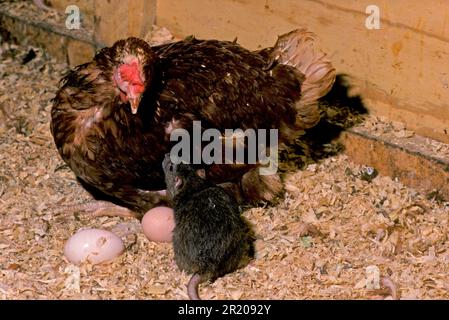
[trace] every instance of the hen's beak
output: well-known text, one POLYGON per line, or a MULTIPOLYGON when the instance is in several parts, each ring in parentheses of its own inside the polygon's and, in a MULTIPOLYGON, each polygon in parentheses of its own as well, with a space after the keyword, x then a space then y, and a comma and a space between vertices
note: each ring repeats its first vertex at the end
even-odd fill
POLYGON ((139 105, 141 100, 141 96, 139 95, 135 97, 129 99, 130 107, 131 105, 131 110, 132 114, 136 114, 138 110, 139 105))

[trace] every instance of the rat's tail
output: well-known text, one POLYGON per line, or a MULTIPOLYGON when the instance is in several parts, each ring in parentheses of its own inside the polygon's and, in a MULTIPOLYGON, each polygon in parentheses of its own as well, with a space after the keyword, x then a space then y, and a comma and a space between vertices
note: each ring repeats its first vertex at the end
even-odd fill
POLYGON ((202 277, 199 274, 195 273, 191 278, 187 286, 187 292, 190 299, 191 300, 201 300, 198 293, 198 286, 204 281, 202 277))

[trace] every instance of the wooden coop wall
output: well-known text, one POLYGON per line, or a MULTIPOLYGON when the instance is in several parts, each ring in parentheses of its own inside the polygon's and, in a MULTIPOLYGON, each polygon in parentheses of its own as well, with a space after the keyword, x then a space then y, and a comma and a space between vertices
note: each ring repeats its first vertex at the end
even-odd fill
POLYGON ((155 19, 156 9, 156 0, 133 0, 129 1, 117 0, 103 0, 99 1, 91 0, 48 0, 51 6, 63 12, 68 5, 77 5, 85 18, 92 21, 94 26, 94 40, 101 45, 111 45, 118 39, 130 36, 144 37, 148 31, 150 31, 155 19))
POLYGON ((116 40, 130 36, 143 37, 149 32, 155 21, 156 7, 156 0, 60 0, 48 0, 44 1, 53 9, 48 15, 45 10, 40 10, 29 1, 27 6, 21 6, 21 10, 9 11, 7 5, 2 7, 2 1, 0 0, 0 25, 14 35, 19 42, 46 48, 47 52, 59 60, 66 62, 73 66, 81 64, 91 60, 96 50, 104 46, 112 45, 116 40), (79 8, 81 16, 81 30, 69 30, 65 25, 67 17, 66 8, 71 5, 75 5, 79 8))
POLYGON ((445 0, 429 0, 424 2, 419 0, 255 0, 158 0, 157 5, 157 24, 167 27, 178 36, 194 35, 203 38, 214 38, 231 40, 236 37, 243 46, 253 49, 272 45, 278 35, 301 26, 306 26, 318 34, 322 41, 322 46, 330 55, 339 73, 352 76, 353 93, 361 95, 365 104, 372 113, 406 123, 408 128, 420 134, 448 143, 449 135, 449 2, 445 0), (374 3, 380 8, 381 30, 369 30, 365 27, 366 7, 374 3))

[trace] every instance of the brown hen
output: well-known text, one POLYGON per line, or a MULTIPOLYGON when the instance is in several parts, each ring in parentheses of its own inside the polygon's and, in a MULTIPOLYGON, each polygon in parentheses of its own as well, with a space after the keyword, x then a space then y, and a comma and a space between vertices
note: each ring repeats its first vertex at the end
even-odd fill
MULTIPOLYGON (((65 76, 54 100, 51 123, 51 130, 60 155, 85 186, 132 210, 138 216, 165 200, 159 191, 165 188, 161 162, 172 146, 168 135, 176 128, 184 128, 190 131, 194 120, 201 121, 202 129, 215 128, 222 132, 226 129, 279 129, 279 142, 287 142, 296 138, 303 130, 314 126, 319 120, 317 101, 329 91, 335 79, 335 71, 325 54, 315 48, 315 36, 302 28, 279 37, 274 47, 252 52, 233 42, 189 38, 178 42, 152 47, 142 40, 134 38, 119 41, 109 48, 105 48, 98 52, 92 62, 79 66, 65 76)), ((216 165, 206 167, 207 177, 214 183, 225 183, 234 190, 241 189, 245 200, 270 200, 283 188, 278 176, 259 176, 256 165, 216 165)))

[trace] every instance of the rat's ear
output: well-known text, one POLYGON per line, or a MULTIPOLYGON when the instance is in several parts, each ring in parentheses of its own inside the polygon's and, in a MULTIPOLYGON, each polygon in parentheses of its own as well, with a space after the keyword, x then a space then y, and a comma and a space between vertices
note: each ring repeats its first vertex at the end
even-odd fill
POLYGON ((183 182, 181 178, 179 176, 175 176, 175 189, 177 190, 181 189, 179 188, 182 187, 183 182))
POLYGON ((196 172, 196 174, 200 177, 204 179, 206 179, 206 173, 205 169, 197 169, 196 172))

